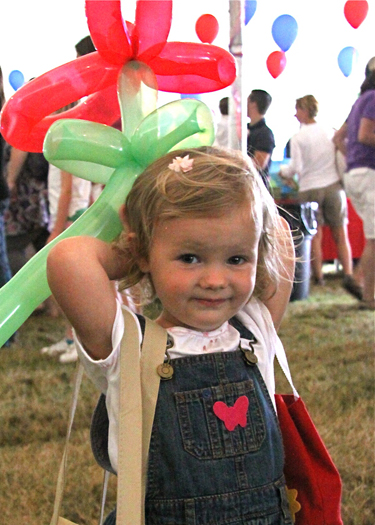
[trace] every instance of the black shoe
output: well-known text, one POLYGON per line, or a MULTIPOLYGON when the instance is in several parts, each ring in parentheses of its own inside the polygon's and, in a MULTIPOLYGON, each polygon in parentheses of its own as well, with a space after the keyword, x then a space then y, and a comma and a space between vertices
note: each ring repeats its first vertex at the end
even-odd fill
POLYGON ((362 289, 357 283, 354 279, 352 275, 346 275, 344 277, 342 285, 345 290, 357 299, 361 301, 363 297, 363 291, 362 289))

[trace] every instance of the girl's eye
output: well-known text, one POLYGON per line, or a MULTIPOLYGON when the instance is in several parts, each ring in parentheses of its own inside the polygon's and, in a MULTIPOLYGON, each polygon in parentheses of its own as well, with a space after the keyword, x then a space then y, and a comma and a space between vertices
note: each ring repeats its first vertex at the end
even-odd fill
POLYGON ((239 265, 244 263, 245 262, 245 258, 241 256, 234 256, 228 259, 228 263, 232 265, 239 265))
POLYGON ((198 257, 193 254, 184 254, 179 257, 179 259, 183 262, 188 264, 192 264, 198 262, 198 257))

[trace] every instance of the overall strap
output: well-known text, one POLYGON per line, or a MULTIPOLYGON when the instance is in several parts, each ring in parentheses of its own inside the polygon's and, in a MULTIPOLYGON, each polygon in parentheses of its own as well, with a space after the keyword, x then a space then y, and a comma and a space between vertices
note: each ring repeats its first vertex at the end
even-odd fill
MULTIPOLYGON (((286 377, 293 392, 295 399, 299 398, 299 395, 293 383, 293 382, 286 354, 283 346, 280 341, 276 346, 275 354, 280 366, 286 377)), ((241 321, 238 318, 234 317, 229 320, 229 323, 240 333, 240 337, 250 340, 255 338, 250 330, 243 325, 241 321)))
POLYGON ((148 452, 160 380, 156 370, 157 366, 163 362, 167 339, 167 332, 157 324, 147 319, 141 358, 140 357, 138 328, 132 314, 123 307, 125 331, 121 346, 121 357, 120 400, 118 454, 117 525, 143 525, 145 521, 144 514, 148 452))

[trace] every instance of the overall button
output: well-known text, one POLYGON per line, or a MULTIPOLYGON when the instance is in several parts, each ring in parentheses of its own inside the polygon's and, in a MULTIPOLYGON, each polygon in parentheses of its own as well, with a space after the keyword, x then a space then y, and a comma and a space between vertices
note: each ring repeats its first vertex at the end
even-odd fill
POLYGON ((209 389, 204 389, 202 393, 202 397, 205 399, 209 399, 211 396, 211 390, 209 389))
POLYGON ((258 359, 254 352, 252 352, 249 350, 244 350, 243 352, 246 362, 251 365, 255 365, 258 361, 258 359))
POLYGON ((163 363, 157 367, 157 372, 161 379, 164 380, 169 380, 173 377, 174 371, 172 366, 168 363, 163 363))

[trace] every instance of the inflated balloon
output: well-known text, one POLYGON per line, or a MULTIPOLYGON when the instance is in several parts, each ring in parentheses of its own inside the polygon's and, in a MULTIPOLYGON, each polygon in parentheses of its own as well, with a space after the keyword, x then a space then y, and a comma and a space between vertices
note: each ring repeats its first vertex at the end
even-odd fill
POLYGON ((196 23, 195 27, 196 33, 201 42, 211 44, 217 36, 219 29, 219 25, 217 19, 213 15, 209 14, 204 14, 199 17, 196 23))
POLYGON ((286 66, 286 57, 284 52, 280 51, 276 51, 271 53, 268 57, 266 62, 267 68, 269 72, 273 78, 277 78, 284 70, 286 66))
POLYGON ((46 260, 51 247, 64 238, 77 235, 88 235, 97 237, 105 241, 112 241, 122 228, 118 213, 135 179, 148 164, 169 151, 182 147, 196 147, 213 144, 214 138, 214 128, 211 111, 206 105, 195 99, 178 100, 157 109, 157 80, 151 69, 144 63, 131 61, 122 68, 119 80, 119 98, 122 116, 122 131, 98 123, 72 119, 59 120, 51 126, 45 138, 44 153, 48 161, 77 176, 107 184, 96 202, 70 227, 33 257, 0 291, 0 346, 13 334, 40 303, 50 295, 46 274, 46 260))
POLYGON ((180 97, 182 99, 189 99, 193 98, 199 100, 201 100, 201 95, 199 94, 181 94, 180 97))
POLYGON ((1 122, 1 131, 6 141, 19 149, 30 152, 41 152, 45 135, 52 123, 63 118, 76 118, 111 125, 119 119, 119 113, 116 92, 117 80, 122 67, 128 62, 134 61, 146 63, 156 75, 158 90, 179 93, 204 93, 222 89, 234 82, 236 71, 234 58, 227 50, 208 44, 181 42, 167 42, 171 24, 172 0, 137 1, 134 25, 122 20, 120 0, 86 0, 86 11, 90 33, 97 51, 84 56, 57 68, 28 83, 11 97, 4 107, 1 122), (87 96, 84 101, 68 111, 52 115, 55 111, 87 96))
POLYGON ((255 0, 245 0, 244 9, 245 7, 245 25, 247 25, 254 15, 257 7, 257 1, 255 0))
POLYGON ((353 66, 358 58, 358 52, 353 46, 344 47, 340 52, 338 56, 338 64, 340 69, 346 78, 352 73, 353 66))
POLYGON ((356 29, 360 26, 365 19, 367 15, 369 7, 367 0, 348 0, 344 6, 344 14, 346 19, 351 26, 356 29))
POLYGON ((0 291, 0 346, 12 335, 33 311, 50 293, 46 277, 46 261, 49 250, 60 239, 74 235, 91 235, 110 242, 121 230, 118 211, 132 185, 135 178, 152 161, 171 150, 181 147, 194 147, 213 144, 214 130, 211 111, 200 101, 193 99, 179 100, 156 110, 157 90, 185 93, 210 92, 230 85, 235 77, 235 60, 226 50, 207 44, 166 42, 171 24, 172 0, 137 1, 135 26, 122 20, 120 0, 86 0, 86 9, 91 35, 98 51, 87 55, 53 70, 27 84, 12 96, 4 107, 1 122, 1 133, 12 146, 31 152, 44 150, 47 160, 74 175, 105 184, 105 188, 97 201, 69 228, 37 254, 0 291), (51 115, 57 110, 83 97, 88 97, 71 110, 57 115, 51 115), (118 120, 121 112, 122 132, 107 126, 118 120))
POLYGON ((298 25, 295 19, 290 15, 285 14, 278 17, 274 22, 272 26, 272 35, 276 43, 282 51, 286 52, 291 46, 295 40, 298 32, 298 25))
POLYGON ((13 70, 9 75, 9 82, 11 86, 15 91, 17 90, 24 85, 24 76, 22 72, 18 70, 13 70))

